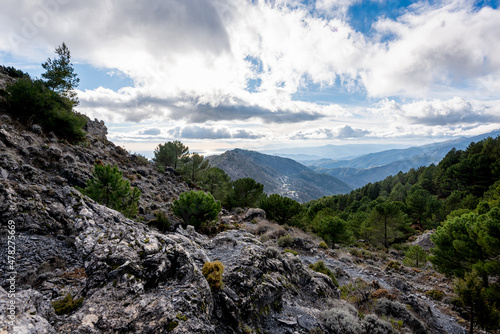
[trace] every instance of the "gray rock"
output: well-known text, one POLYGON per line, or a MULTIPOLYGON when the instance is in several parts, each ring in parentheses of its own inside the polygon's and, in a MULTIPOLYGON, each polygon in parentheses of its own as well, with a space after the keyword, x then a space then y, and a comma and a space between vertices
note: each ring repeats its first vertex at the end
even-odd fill
POLYGON ((244 221, 250 221, 253 219, 264 219, 266 218, 266 214, 264 210, 257 208, 251 208, 247 210, 243 218, 244 221))
POLYGON ((40 135, 43 132, 41 126, 36 124, 34 124, 31 129, 33 132, 40 135))
POLYGON ((21 334, 30 333, 45 333, 52 334, 57 332, 49 321, 55 318, 54 310, 48 301, 44 299, 40 293, 34 290, 24 290, 15 293, 15 298, 11 298, 9 293, 0 286, 0 299, 9 305, 3 305, 5 308, 3 312, 0 312, 0 329, 9 333, 21 334), (12 300, 13 304, 9 304, 12 300))

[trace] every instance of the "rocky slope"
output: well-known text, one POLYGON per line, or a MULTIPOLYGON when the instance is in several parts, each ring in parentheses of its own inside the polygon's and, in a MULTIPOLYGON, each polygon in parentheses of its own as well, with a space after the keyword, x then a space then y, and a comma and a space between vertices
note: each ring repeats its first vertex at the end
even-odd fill
MULTIPOLYGON (((318 249, 317 241, 305 236, 295 236, 289 246, 299 252, 297 257, 277 246, 277 236, 289 233, 280 228, 273 232, 272 224, 265 220, 265 213, 257 209, 220 214, 220 222, 234 228, 213 236, 200 235, 191 228, 183 229, 170 214, 170 206, 179 194, 190 189, 173 170, 160 174, 153 167, 107 141, 103 122, 90 121, 87 127, 88 139, 80 145, 69 145, 35 127, 28 129, 4 116, 0 116, 0 211, 2 225, 0 271, 0 299, 5 303, 0 314, 0 332, 19 333, 389 333, 460 333, 462 329, 451 316, 447 316, 449 305, 441 305, 421 297, 423 291, 430 288, 426 281, 430 273, 413 273, 411 269, 400 270, 384 269, 388 258, 369 259, 318 249), (81 195, 75 187, 85 185, 96 162, 116 164, 142 193, 138 219, 132 220, 81 195), (369 284, 358 293, 364 298, 349 300, 352 305, 340 299, 340 292, 328 276, 309 269, 306 265, 322 259, 338 276, 342 285, 359 282, 358 277, 369 284), (212 290, 201 272, 204 262, 218 260, 225 265, 223 290, 212 290), (163 233, 147 224, 157 210, 164 211, 172 222, 172 231, 163 233), (66 297, 76 305, 68 314, 56 314, 52 303, 66 297), (15 263, 7 257, 8 233, 15 226, 15 263), (386 289, 374 298, 374 292, 386 289), (13 313, 5 306, 13 304, 13 313)), ((437 275, 442 289, 449 293, 449 282, 437 275)))
MULTIPOLYGON (((336 297, 336 289, 330 279, 307 268, 296 258, 265 247, 256 238, 241 230, 224 232, 211 239, 180 227, 175 232, 164 234, 140 222, 127 219, 117 212, 100 205, 79 193, 73 186, 83 186, 91 173, 95 161, 117 164, 142 192, 139 221, 148 219, 154 210, 163 210, 168 213, 172 200, 188 188, 172 171, 161 175, 150 166, 140 166, 126 151, 106 141, 104 124, 96 121, 89 122, 88 143, 83 146, 64 144, 52 136, 24 129, 2 115, 0 129, 0 211, 5 232, 8 220, 15 222, 15 285, 16 327, 8 327, 5 313, 1 313, 3 329, 19 333, 86 333, 129 332, 226 333, 241 332, 243 326, 266 329, 272 332, 286 332, 290 325, 288 313, 295 319, 304 317, 305 329, 314 326, 321 307, 314 306, 316 301, 336 297), (226 266, 224 280, 227 286, 221 291, 212 292, 201 272, 203 262, 220 259, 226 266), (83 297, 81 306, 71 315, 56 315, 50 301, 63 299, 69 292, 75 301, 83 297)), ((8 259, 2 255, 0 280, 2 300, 7 300, 11 277, 8 259)), ((7 249, 7 238, 4 232, 0 245, 1 249, 7 249)))

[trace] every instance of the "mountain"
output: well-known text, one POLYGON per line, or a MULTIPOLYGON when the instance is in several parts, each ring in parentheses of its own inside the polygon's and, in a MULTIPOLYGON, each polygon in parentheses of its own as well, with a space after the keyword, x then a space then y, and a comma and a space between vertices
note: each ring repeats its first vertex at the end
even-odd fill
MULTIPOLYGON (((4 311, 0 313, 0 333, 195 333, 218 334, 253 333, 344 333, 347 327, 354 333, 392 333, 396 319, 401 333, 464 333, 461 323, 466 323, 454 310, 451 303, 437 302, 422 293, 436 289, 446 292, 446 299, 451 299, 452 281, 430 269, 422 271, 403 266, 393 269, 387 264, 399 263, 402 254, 397 251, 373 252, 353 246, 339 252, 322 248, 318 238, 293 227, 284 227, 267 220, 263 210, 254 208, 229 212, 223 209, 207 236, 190 225, 184 226, 172 212, 173 203, 185 192, 193 190, 172 167, 161 171, 154 164, 108 141, 104 122, 87 120, 85 140, 74 145, 37 125, 29 126, 15 119, 16 113, 6 113, 0 102, 0 214, 5 235, 0 238, 0 300, 6 303, 4 311), (96 163, 117 166, 131 185, 141 190, 138 214, 133 220, 93 200, 79 191, 93 175, 96 163), (337 283, 349 289, 347 301, 341 299, 337 283), (357 315, 367 310, 371 312, 362 318, 357 315)), ((292 165, 284 171, 291 173, 304 171, 304 166, 292 165)))
MULTIPOLYGON (((330 277, 310 269, 308 265, 321 261, 336 274, 340 284, 347 285, 366 281, 367 295, 371 296, 380 286, 397 292, 398 301, 382 301, 371 297, 365 304, 377 306, 377 314, 361 318, 350 316, 348 325, 358 329, 370 328, 382 333, 391 332, 393 327, 383 319, 390 317, 413 319, 404 324, 406 332, 453 333, 463 332, 455 318, 445 316, 431 299, 409 299, 419 291, 434 288, 422 274, 382 271, 388 260, 395 260, 391 254, 370 258, 371 267, 347 251, 340 260, 333 252, 318 249, 318 239, 292 228, 286 230, 266 220, 263 210, 250 209, 242 213, 221 213, 220 222, 224 222, 224 231, 212 236, 201 235, 190 226, 183 228, 171 213, 171 202, 190 189, 172 169, 162 174, 152 163, 142 161, 107 140, 104 123, 90 120, 86 126, 88 145, 72 145, 51 135, 25 128, 5 115, 0 115, 0 213, 10 238, 0 238, 0 249, 9 249, 9 256, 0 261, 0 300, 16 302, 11 311, 0 312, 0 333, 192 333, 223 334, 251 332, 288 333, 318 333, 320 328, 334 328, 330 332, 342 332, 342 327, 332 320, 354 311, 354 306, 340 299, 340 293, 330 277), (119 166, 124 175, 142 192, 138 218, 131 220, 81 194, 75 186, 84 186, 97 162, 119 166), (217 260, 224 265, 223 288, 219 290, 212 287, 204 275, 204 263, 217 260), (158 209, 165 213, 173 226, 164 233, 148 223, 158 209), (280 233, 291 233, 296 256, 284 251, 276 239, 280 233), (268 241, 262 242, 263 226, 268 241)), ((265 162, 288 173, 307 173, 307 167, 288 161, 287 166, 272 157, 254 155, 255 161, 265 162)), ((433 273, 433 279, 439 278, 440 289, 451 290, 451 282, 433 273)))
POLYGON ((208 158, 211 165, 222 169, 234 180, 247 177, 252 178, 264 185, 264 191, 269 194, 275 193, 292 198, 302 203, 328 195, 347 193, 352 189, 345 183, 330 175, 318 173, 314 172, 309 168, 291 159, 268 155, 252 151, 236 149, 217 156, 212 156, 208 158))
POLYGON ((293 147, 277 149, 259 149, 258 152, 269 155, 274 155, 292 159, 301 162, 310 160, 331 159, 350 159, 371 153, 378 152, 385 150, 403 148, 407 147, 407 145, 387 144, 347 144, 345 145, 326 145, 314 147, 293 147))
POLYGON ((450 150, 454 148, 458 150, 466 149, 472 142, 476 142, 489 137, 496 137, 500 135, 500 129, 492 132, 472 137, 462 138, 454 140, 403 149, 393 149, 380 152, 367 154, 353 159, 346 160, 324 159, 302 162, 307 166, 319 173, 325 173, 338 178, 354 188, 361 187, 368 183, 382 180, 388 176, 398 174, 400 171, 405 172, 413 168, 439 163, 450 150))

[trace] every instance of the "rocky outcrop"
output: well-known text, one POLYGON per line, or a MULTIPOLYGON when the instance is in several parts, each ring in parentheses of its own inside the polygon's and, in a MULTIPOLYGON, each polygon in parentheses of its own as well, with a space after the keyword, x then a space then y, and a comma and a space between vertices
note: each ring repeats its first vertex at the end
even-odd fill
MULTIPOLYGON (((14 221, 16 234, 16 327, 19 333, 27 331, 51 333, 166 332, 189 333, 240 333, 246 328, 264 329, 274 333, 287 333, 292 329, 304 334, 318 324, 317 316, 324 309, 319 300, 335 299, 338 293, 330 278, 306 268, 297 257, 263 245, 252 235, 242 230, 229 230, 210 238, 178 226, 176 231, 165 234, 145 224, 155 211, 161 210, 169 214, 172 201, 188 188, 172 170, 162 174, 147 164, 140 164, 124 150, 107 141, 104 123, 89 121, 87 141, 79 145, 68 145, 53 136, 18 127, 4 116, 0 125, 0 214, 3 222, 14 221), (90 177, 95 162, 116 164, 141 192, 139 221, 134 221, 83 196, 75 187, 83 186, 90 177), (212 291, 201 272, 204 262, 219 260, 225 265, 224 290, 212 291), (63 299, 70 295, 72 300, 80 300, 81 304, 67 314, 56 314, 52 303, 63 299)), ((0 283, 4 288, 0 293, 4 297, 9 286, 8 263, 3 256, 0 262, 0 283)), ((243 214, 237 221, 266 218, 263 210, 252 210, 243 214)), ((7 249, 6 239, 1 239, 0 248, 7 249)))
MULTIPOLYGON (((436 308, 416 293, 416 288, 422 289, 430 276, 409 270, 396 272, 382 268, 382 261, 367 259, 362 263, 354 257, 343 255, 339 259, 330 250, 319 250, 316 242, 295 236, 291 247, 300 253, 295 255, 276 246, 276 240, 288 232, 282 227, 273 231, 267 229, 264 210, 257 209, 234 212, 221 211, 219 220, 224 232, 209 237, 198 233, 191 227, 184 229, 171 214, 171 205, 188 187, 172 168, 161 174, 150 164, 107 141, 105 123, 89 120, 87 139, 77 145, 70 145, 50 134, 45 134, 36 127, 24 128, 3 115, 0 119, 0 213, 3 229, 10 220, 15 232, 15 262, 1 256, 0 264, 0 300, 15 300, 15 328, 9 325, 10 312, 0 312, 1 329, 16 333, 304 333, 336 333, 340 328, 361 333, 386 333, 389 327, 388 317, 406 320, 401 332, 438 333, 460 330, 436 308), (95 163, 116 164, 133 185, 142 191, 138 218, 132 220, 83 196, 78 190, 91 176, 95 163), (340 292, 329 276, 312 270, 306 265, 323 260, 335 273, 341 284, 357 286, 359 280, 370 282, 369 289, 354 291, 363 303, 368 301, 374 311, 363 319, 352 305, 340 300, 340 292), (223 289, 213 290, 201 272, 204 263, 219 260, 224 266, 223 289), (164 233, 149 224, 158 210, 164 213, 171 223, 171 230, 164 233), (15 299, 10 298, 12 282, 11 271, 15 271, 15 299), (375 292, 391 301, 377 302, 378 297, 369 297, 375 292), (258 233, 268 233, 266 241, 258 238, 258 233)), ((7 238, 0 238, 0 250, 8 249, 7 238)), ((446 282, 435 281, 446 289, 446 282)))

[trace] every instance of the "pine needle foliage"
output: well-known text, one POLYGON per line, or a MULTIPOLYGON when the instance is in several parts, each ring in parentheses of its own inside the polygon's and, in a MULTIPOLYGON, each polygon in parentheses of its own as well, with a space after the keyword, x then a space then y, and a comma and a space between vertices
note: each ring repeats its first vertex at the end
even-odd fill
POLYGON ((137 209, 138 203, 141 193, 139 189, 131 187, 129 181, 123 178, 123 173, 119 170, 117 166, 105 165, 96 164, 93 174, 93 178, 87 181, 87 185, 85 189, 81 189, 83 193, 96 201, 112 209, 114 209, 122 213, 127 217, 132 218, 137 214, 137 209))
POLYGON ((221 208, 221 204, 215 201, 214 197, 210 194, 203 191, 189 191, 181 194, 178 200, 174 201, 174 204, 172 210, 174 214, 183 219, 185 225, 191 225, 198 229, 202 224, 206 224, 216 219, 221 208))

